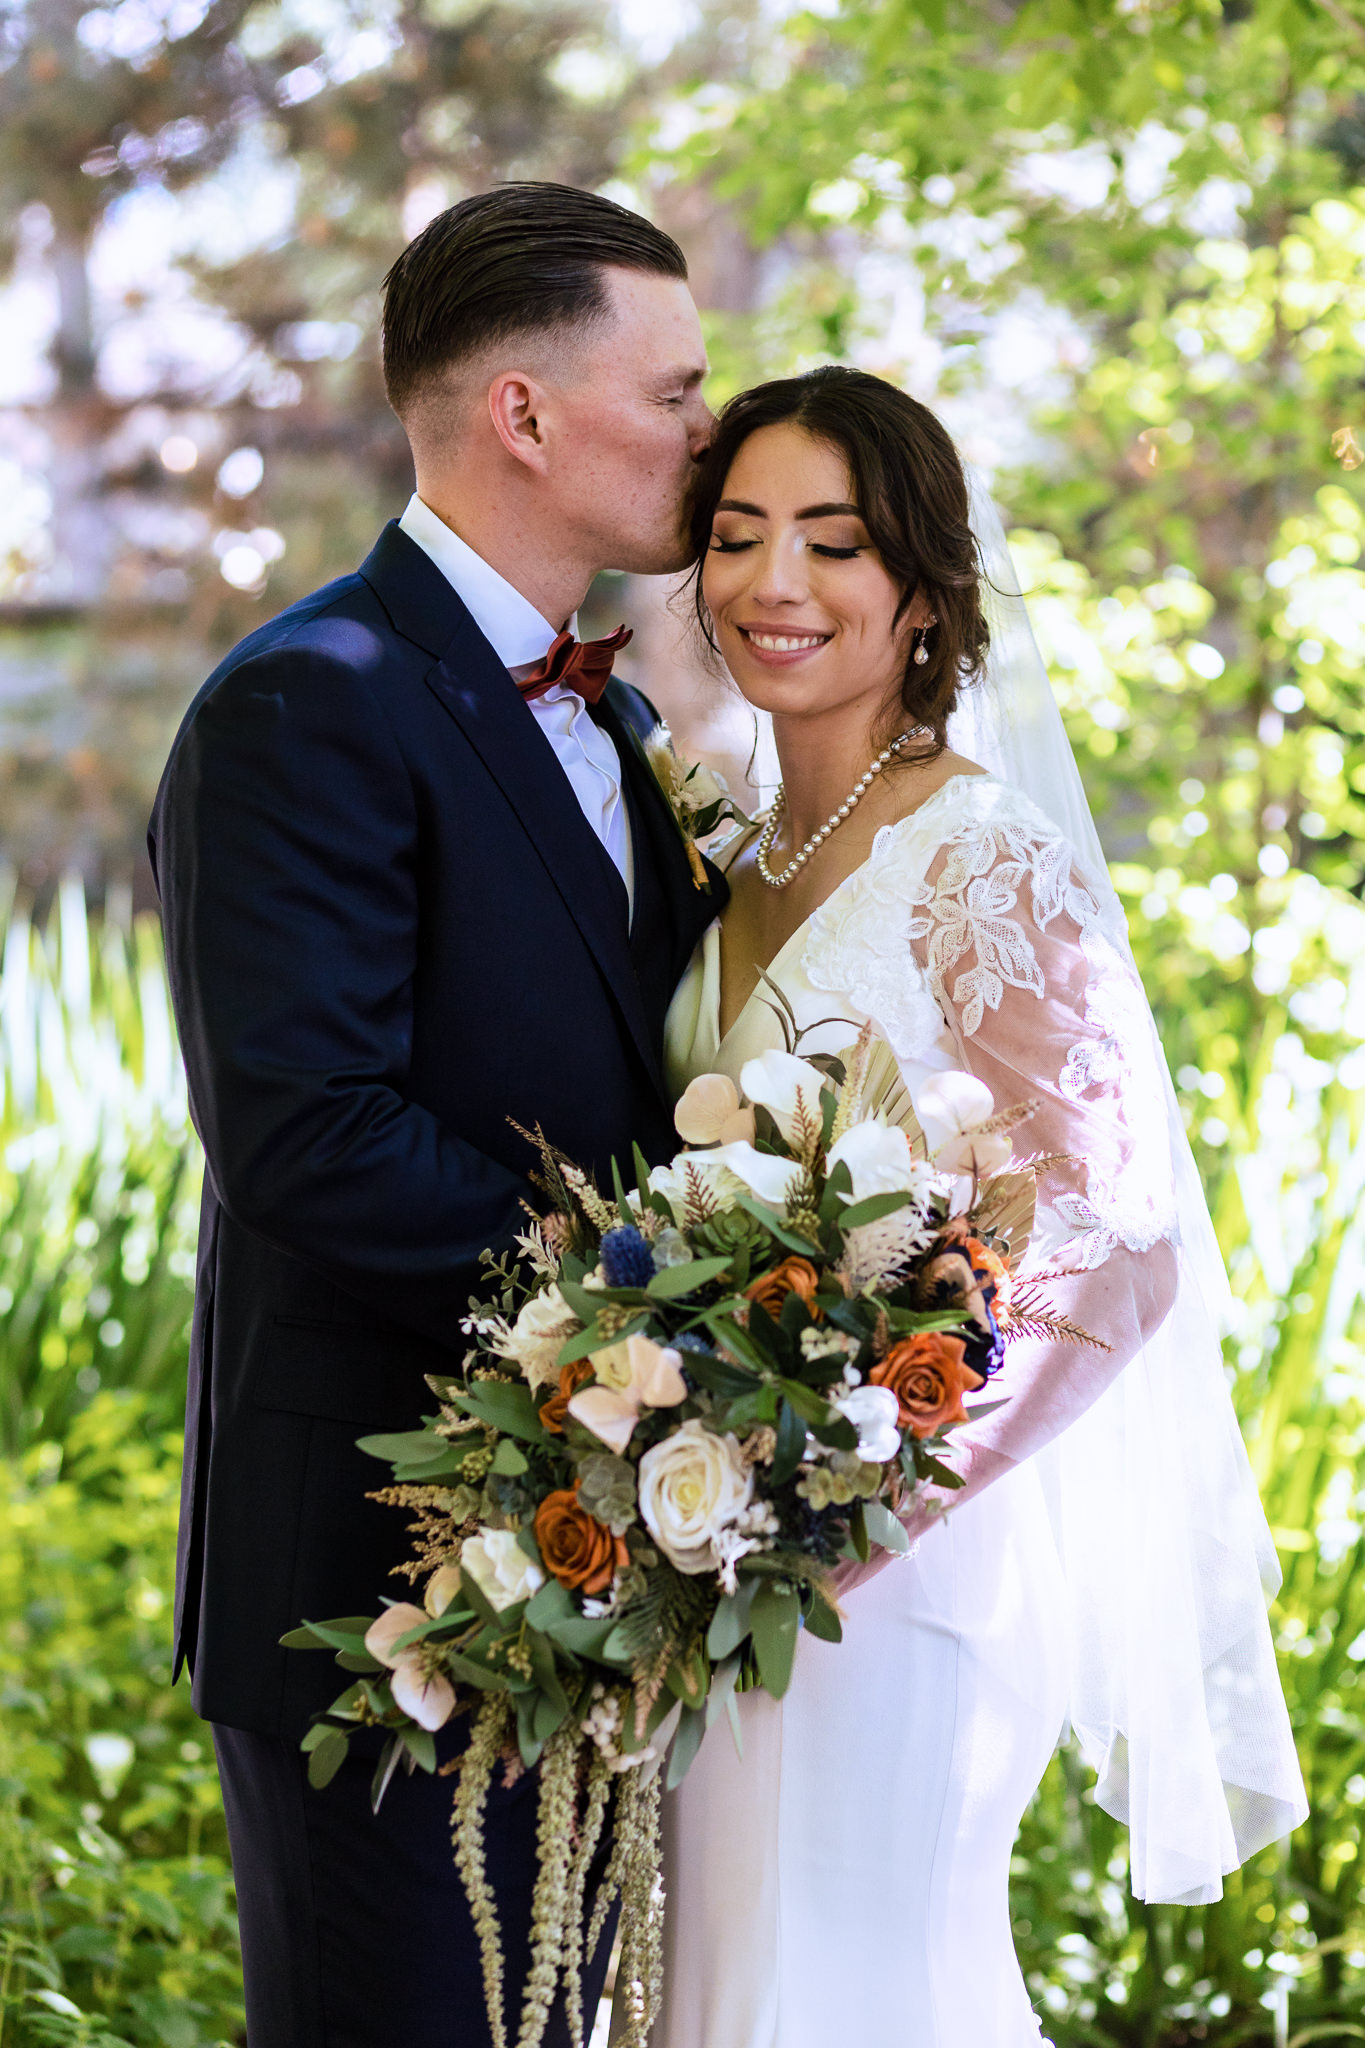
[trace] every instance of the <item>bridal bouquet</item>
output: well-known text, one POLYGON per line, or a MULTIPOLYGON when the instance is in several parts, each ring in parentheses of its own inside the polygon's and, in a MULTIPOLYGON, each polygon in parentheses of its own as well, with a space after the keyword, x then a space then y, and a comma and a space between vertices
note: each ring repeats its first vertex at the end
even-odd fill
POLYGON ((506 2043, 502 1955, 495 1903, 485 1876, 481 1824, 493 1772, 540 1766, 540 1864, 518 2048, 536 2048, 562 1980, 574 2041, 584 2038, 580 1976, 618 1896, 630 2042, 646 2040, 660 1988, 659 1792, 680 1782, 708 1727, 726 1716, 739 1742, 738 1692, 787 1690, 800 1630, 830 1643, 841 1637, 829 1576, 838 1559, 909 1548, 899 1517, 926 1483, 959 1484, 939 1455, 964 1403, 1001 1365, 1006 1338, 1021 1329, 1079 1335, 1050 1313, 1038 1288, 1011 1279, 1033 1218, 1033 1173, 1008 1170, 1021 1107, 998 1114, 984 1083, 942 1074, 909 1106, 889 1052, 866 1033, 839 1059, 772 1051, 742 1069, 743 1094, 719 1074, 694 1080, 676 1109, 684 1151, 652 1172, 637 1152, 633 1184, 603 1189, 539 1140, 549 1207, 521 1237, 516 1258, 488 1262, 497 1298, 472 1305, 462 1370, 431 1381, 436 1411, 421 1431, 365 1439, 361 1447, 392 1467, 392 1483, 374 1496, 414 1515, 409 1577, 422 1593, 373 1617, 309 1623, 284 1639, 292 1647, 331 1647, 354 1680, 304 1737, 314 1783, 326 1783, 360 1727, 387 1731, 375 1799, 396 1767, 437 1769, 436 1732, 461 1712, 472 1722, 454 1771, 454 1852, 480 1937, 492 2038, 506 2043), (589 1869, 610 1832, 605 1874, 589 1904, 589 1869))

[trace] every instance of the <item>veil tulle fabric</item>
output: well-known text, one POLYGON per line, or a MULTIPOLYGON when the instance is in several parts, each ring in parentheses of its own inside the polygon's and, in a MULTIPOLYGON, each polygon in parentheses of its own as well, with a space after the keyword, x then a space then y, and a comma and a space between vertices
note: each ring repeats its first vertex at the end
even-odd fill
MULTIPOLYGON (((1065 1574, 1072 1643, 1071 1722, 1086 1759, 1098 1775, 1097 1799, 1131 1830, 1132 1890, 1146 1900, 1206 1903, 1221 1896, 1223 1875, 1302 1822, 1307 1810, 1268 1628, 1265 1601, 1280 1582, 1276 1558, 1232 1408, 1221 1356, 1219 1326, 1228 1294, 1225 1270, 1149 1008, 1154 1075, 1174 1173, 1179 1282, 1173 1309, 1089 1408, 1037 1453, 1065 1574)), ((985 573, 991 648, 986 678, 966 691, 949 728, 949 745, 1030 797, 1068 838, 1117 942, 1127 952, 1126 929, 1079 774, 1032 630, 1001 522, 988 493, 972 478, 972 520, 985 573)))

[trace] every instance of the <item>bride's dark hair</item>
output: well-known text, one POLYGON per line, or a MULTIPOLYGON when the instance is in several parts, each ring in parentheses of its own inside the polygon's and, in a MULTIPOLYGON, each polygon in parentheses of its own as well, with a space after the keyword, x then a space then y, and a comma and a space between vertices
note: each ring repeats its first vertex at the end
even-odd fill
POLYGON ((697 619, 710 647, 717 650, 712 623, 702 592, 701 574, 717 506, 737 452, 754 431, 788 423, 839 449, 846 458, 860 514, 882 562, 902 592, 897 623, 919 593, 938 621, 923 638, 927 663, 908 662, 899 694, 906 720, 931 728, 936 754, 946 745, 946 725, 962 685, 980 677, 990 640, 981 600, 981 572, 970 520, 967 482, 956 447, 933 413, 886 380, 853 368, 829 364, 795 377, 766 382, 736 396, 723 408, 714 441, 699 467, 688 508, 697 619))

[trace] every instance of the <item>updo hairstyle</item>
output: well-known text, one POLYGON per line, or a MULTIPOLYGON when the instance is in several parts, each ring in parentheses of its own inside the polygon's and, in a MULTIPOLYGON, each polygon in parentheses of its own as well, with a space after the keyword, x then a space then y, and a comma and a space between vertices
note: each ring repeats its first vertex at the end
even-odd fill
POLYGON ((761 428, 790 423, 842 452, 848 464, 856 504, 881 561, 902 591, 897 624, 919 593, 938 622, 922 637, 928 661, 908 660, 899 693, 904 724, 929 727, 934 743, 920 758, 931 758, 945 749, 947 723, 963 685, 981 676, 990 640, 981 600, 981 575, 965 476, 955 445, 933 413, 886 380, 853 368, 829 364, 795 377, 766 382, 736 396, 723 408, 714 441, 699 467, 689 502, 689 530, 694 562, 694 602, 699 625, 712 651, 719 651, 702 590, 702 568, 728 475, 742 443, 761 428))

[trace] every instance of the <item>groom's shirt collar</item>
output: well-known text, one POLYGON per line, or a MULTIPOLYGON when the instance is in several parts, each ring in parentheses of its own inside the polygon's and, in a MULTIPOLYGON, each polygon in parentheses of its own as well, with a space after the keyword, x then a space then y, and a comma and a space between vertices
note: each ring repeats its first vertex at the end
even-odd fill
MULTIPOLYGON (((609 733, 593 719, 582 697, 562 683, 529 703, 528 708, 554 752, 586 820, 622 877, 632 912, 634 903, 634 859, 628 810, 624 800, 619 757, 609 733)), ((398 524, 444 573, 501 662, 512 671, 543 660, 559 630, 414 494, 398 524)), ((576 617, 568 626, 576 634, 576 617)))
MULTIPOLYGON (((415 492, 399 522, 401 528, 442 570, 505 667, 513 669, 542 661, 561 629, 546 621, 533 605, 450 528, 415 492)), ((576 630, 576 619, 569 622, 570 630, 576 630)))

